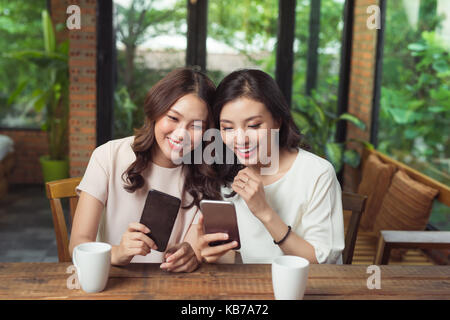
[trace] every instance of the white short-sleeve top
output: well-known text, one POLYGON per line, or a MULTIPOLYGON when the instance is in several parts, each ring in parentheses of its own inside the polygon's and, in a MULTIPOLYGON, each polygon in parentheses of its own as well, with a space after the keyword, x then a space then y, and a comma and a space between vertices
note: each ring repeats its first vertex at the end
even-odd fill
MULTIPOLYGON (((265 196, 270 207, 280 216, 284 223, 292 227, 292 231, 307 241, 314 247, 317 261, 321 263, 342 263, 342 253, 345 244, 341 193, 341 189, 333 167, 328 161, 300 148, 297 157, 288 172, 281 178, 273 183, 264 187, 265 196)), ((244 263, 271 263, 274 257, 284 254, 278 245, 274 244, 273 239, 261 221, 253 215, 242 198, 237 194, 233 197, 223 199, 234 202, 236 209, 241 245, 240 253, 244 263)), ((232 189, 224 187, 221 191, 223 195, 231 193, 232 189)))
MULTIPOLYGON (((145 181, 144 186, 132 193, 125 190, 122 175, 136 158, 131 146, 134 140, 134 136, 110 141, 96 148, 93 152, 82 180, 76 190, 78 194, 83 190, 103 203, 105 207, 100 223, 96 240, 119 246, 122 236, 131 222, 139 222, 149 189, 155 189, 180 198, 182 202, 168 243, 168 249, 172 245, 182 242, 197 213, 196 205, 188 209, 180 208, 192 201, 192 197, 188 194, 182 195, 182 190, 184 182, 184 173, 183 166, 172 168, 167 168, 151 163, 142 174, 145 181)), ((146 256, 135 256, 131 262, 163 262, 163 252, 153 250, 146 256)))

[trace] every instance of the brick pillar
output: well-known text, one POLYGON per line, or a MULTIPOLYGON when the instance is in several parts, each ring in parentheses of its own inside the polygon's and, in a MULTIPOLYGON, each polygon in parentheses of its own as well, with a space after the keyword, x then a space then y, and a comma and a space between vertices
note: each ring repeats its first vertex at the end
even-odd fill
POLYGON ((65 26, 57 35, 58 41, 62 41, 69 37, 70 46, 69 53, 69 66, 70 82, 69 99, 70 103, 69 126, 69 144, 70 176, 79 176, 83 175, 91 154, 96 146, 96 49, 97 42, 96 35, 96 0, 51 0, 51 8, 52 18, 55 24, 61 23, 65 26), (66 21, 69 16, 66 12, 69 5, 76 5, 80 7, 81 15, 81 29, 67 30, 66 21))
POLYGON ((56 40, 58 44, 68 38, 68 30, 65 26, 67 17, 66 11, 69 4, 69 0, 51 0, 50 5, 51 17, 53 22, 55 26, 60 24, 64 27, 58 30, 60 31, 56 31, 56 40))
MULTIPOLYGON (((378 0, 355 0, 354 17, 353 36, 351 70, 349 90, 349 99, 348 112, 356 116, 366 123, 366 130, 362 131, 352 124, 347 123, 347 139, 355 138, 370 141, 370 131, 375 70, 377 33, 377 29, 369 29, 367 26, 367 21, 370 15, 367 12, 367 8, 371 5, 378 5, 378 0)), ((360 170, 351 167, 346 165, 344 169, 344 178, 343 189, 349 191, 356 191, 360 180, 360 170)), ((363 149, 358 145, 353 144, 349 146, 360 151, 363 149)))
POLYGON ((69 0, 69 4, 75 4, 79 6, 81 10, 81 30, 69 30, 70 46, 69 54, 70 88, 69 140, 70 176, 79 176, 83 175, 92 152, 96 146, 96 48, 97 44, 96 31, 96 0, 69 0))

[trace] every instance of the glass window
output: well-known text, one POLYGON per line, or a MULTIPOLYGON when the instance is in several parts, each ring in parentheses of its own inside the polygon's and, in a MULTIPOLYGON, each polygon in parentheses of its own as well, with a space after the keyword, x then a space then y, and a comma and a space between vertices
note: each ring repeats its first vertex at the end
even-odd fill
MULTIPOLYGON (((382 90, 380 105, 379 128, 379 150, 445 184, 450 186, 450 54, 450 0, 410 0, 396 1, 388 0, 387 4, 383 67, 382 90)), ((429 222, 443 230, 450 230, 450 208, 443 206, 435 205, 429 222)))
POLYGON ((254 68, 263 70, 274 76, 275 64, 278 11, 278 0, 262 0, 254 1, 244 0, 240 1, 228 0, 209 0, 208 5, 207 68, 209 76, 218 84, 224 76, 237 69, 246 68, 254 68))
POLYGON ((6 128, 40 128, 44 121, 42 103, 38 103, 42 92, 42 74, 37 65, 24 58, 24 54, 20 59, 21 53, 32 51, 42 51, 44 47, 41 14, 46 8, 46 0, 26 1, 14 1, 0 0, 0 47, 3 51, 0 55, 0 126, 6 128))
POLYGON ((187 27, 186 20, 187 9, 185 0, 114 0, 114 23, 116 34, 117 62, 117 79, 114 97, 114 124, 113 137, 118 138, 133 135, 133 129, 142 126, 144 118, 143 109, 143 104, 147 93, 152 86, 174 68, 185 66, 186 36, 187 27))
POLYGON ((315 17, 313 23, 310 27, 311 0, 298 0, 296 10, 296 39, 294 44, 295 52, 295 61, 294 65, 292 106, 295 122, 306 138, 306 142, 314 153, 327 158, 334 166, 337 172, 342 168, 344 162, 354 164, 355 157, 348 156, 350 151, 344 154, 344 145, 333 142, 336 128, 333 120, 336 116, 337 110, 337 100, 339 80, 341 41, 343 25, 344 0, 320 0, 320 6, 319 17, 315 17), (308 59, 308 53, 310 45, 310 37, 314 37, 310 30, 318 31, 318 43, 316 52, 309 56, 317 61, 317 70, 310 69, 312 64, 308 59), (308 97, 306 90, 308 72, 315 75, 316 83, 311 82, 311 93, 308 97))

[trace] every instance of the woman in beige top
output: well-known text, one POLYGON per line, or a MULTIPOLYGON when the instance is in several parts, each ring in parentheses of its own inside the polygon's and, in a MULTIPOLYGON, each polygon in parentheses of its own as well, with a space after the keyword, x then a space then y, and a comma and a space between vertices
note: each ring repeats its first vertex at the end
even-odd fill
POLYGON ((163 262, 160 268, 174 272, 189 272, 195 270, 200 262, 190 244, 196 239, 195 228, 190 227, 196 217, 198 205, 201 197, 220 199, 218 188, 205 181, 210 169, 207 165, 180 164, 180 160, 193 155, 196 148, 202 148, 202 132, 212 124, 210 108, 215 88, 213 82, 200 72, 185 68, 173 71, 151 88, 146 98, 144 106, 145 120, 143 127, 137 130, 135 136, 110 141, 94 150, 83 178, 77 190, 80 196, 72 227, 69 249, 71 253, 77 244, 93 241, 103 241, 112 245, 111 260, 112 265, 123 265, 133 262, 163 262), (166 252, 160 252, 151 238, 145 234, 152 231, 139 222, 149 189, 155 189, 169 194, 181 199, 181 205, 168 244, 166 252))

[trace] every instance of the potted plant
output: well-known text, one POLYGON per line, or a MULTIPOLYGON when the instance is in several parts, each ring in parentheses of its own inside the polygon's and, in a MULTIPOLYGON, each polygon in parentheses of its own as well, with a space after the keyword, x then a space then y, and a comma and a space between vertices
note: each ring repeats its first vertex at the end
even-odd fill
MULTIPOLYGON (((7 54, 8 57, 21 60, 27 63, 34 63, 42 72, 42 87, 34 90, 29 99, 33 102, 36 112, 43 112, 45 117, 44 123, 41 128, 47 132, 49 150, 49 154, 41 157, 40 160, 42 167, 44 182, 66 178, 69 176, 69 163, 67 155, 68 149, 68 125, 69 101, 68 40, 57 45, 55 41, 55 34, 53 24, 47 11, 43 11, 42 15, 43 38, 44 50, 25 50, 7 54)), ((19 90, 13 93, 15 97, 26 87, 21 83, 19 90)))
POLYGON ((346 143, 353 142, 363 145, 373 150, 373 145, 366 141, 358 139, 351 139, 339 143, 334 141, 334 137, 336 125, 339 121, 346 121, 353 124, 362 130, 366 128, 365 124, 355 116, 348 113, 344 113, 338 116, 329 110, 333 110, 333 106, 336 101, 335 95, 326 101, 320 101, 320 97, 318 93, 314 91, 311 96, 296 95, 295 98, 296 103, 292 111, 293 115, 294 121, 305 137, 307 142, 314 153, 325 158, 331 162, 337 173, 341 170, 344 163, 356 168, 360 163, 360 154, 355 150, 346 148, 346 143))

